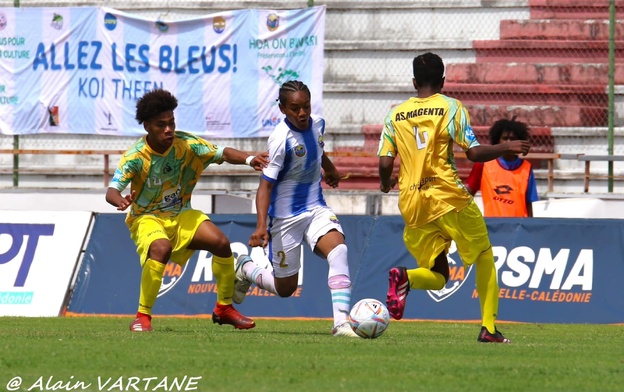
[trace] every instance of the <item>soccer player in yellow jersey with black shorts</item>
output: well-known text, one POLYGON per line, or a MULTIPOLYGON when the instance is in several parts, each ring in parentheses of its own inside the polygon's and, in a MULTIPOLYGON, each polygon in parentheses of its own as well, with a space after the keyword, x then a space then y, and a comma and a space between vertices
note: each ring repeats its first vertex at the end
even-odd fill
POLYGON ((453 142, 462 148, 471 161, 482 162, 494 159, 504 154, 527 154, 530 148, 530 143, 522 139, 489 146, 480 146, 472 130, 468 112, 460 101, 441 94, 444 81, 444 63, 438 55, 426 52, 413 60, 413 83, 418 95, 395 107, 386 116, 378 150, 381 192, 388 193, 396 184, 398 179, 391 177, 395 158, 400 155, 399 186, 399 208, 405 222, 404 241, 408 250, 417 261, 417 268, 395 267, 390 270, 387 303, 391 316, 397 320, 403 317, 407 294, 410 289, 441 290, 449 279, 449 267, 446 255, 452 241, 456 242, 458 252, 465 265, 476 265, 476 284, 481 307, 482 325, 478 342, 510 343, 495 327, 498 308, 498 283, 492 248, 483 216, 460 179, 453 160, 453 142))
POLYGON ((135 319, 130 326, 131 331, 140 332, 151 331, 152 310, 161 285, 166 264, 170 260, 183 266, 197 249, 212 252, 212 268, 217 284, 217 301, 212 317, 214 323, 233 325, 236 329, 249 329, 255 326, 254 321, 240 314, 232 305, 235 277, 233 256, 228 238, 204 213, 191 207, 192 192, 202 172, 209 164, 227 162, 234 164, 247 164, 260 172, 268 163, 268 152, 256 156, 228 147, 220 147, 192 134, 176 130, 174 114, 178 101, 169 91, 158 89, 147 93, 136 102, 136 118, 148 133, 126 151, 120 161, 106 194, 106 201, 121 211, 131 207, 125 220, 136 246, 142 268, 138 311, 135 319), (131 192, 123 197, 120 193, 130 184, 131 192))

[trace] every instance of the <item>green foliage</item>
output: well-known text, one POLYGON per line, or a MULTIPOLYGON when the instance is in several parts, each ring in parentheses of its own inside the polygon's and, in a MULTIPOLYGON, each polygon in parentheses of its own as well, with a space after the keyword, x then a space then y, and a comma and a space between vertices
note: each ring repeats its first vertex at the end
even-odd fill
POLYGON ((503 324, 500 329, 514 342, 509 345, 476 343, 479 326, 471 323, 392 322, 384 335, 374 340, 331 337, 331 320, 258 320, 256 329, 244 331, 214 324, 208 319, 155 317, 153 333, 132 333, 127 329, 132 318, 16 318, 0 317, 0 390, 4 391, 9 380, 17 376, 23 379, 21 390, 42 391, 56 385, 56 390, 156 391, 185 390, 171 384, 195 376, 196 383, 189 386, 199 391, 423 391, 624 391, 624 327, 608 325, 503 324), (127 384, 136 381, 134 388, 127 384))

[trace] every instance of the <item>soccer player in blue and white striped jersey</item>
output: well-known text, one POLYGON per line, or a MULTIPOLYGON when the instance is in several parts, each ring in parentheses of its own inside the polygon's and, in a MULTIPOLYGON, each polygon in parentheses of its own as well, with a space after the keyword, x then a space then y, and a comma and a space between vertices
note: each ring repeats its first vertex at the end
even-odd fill
POLYGON ((316 254, 326 259, 329 265, 328 285, 331 292, 334 321, 332 336, 358 337, 350 328, 347 318, 350 309, 351 285, 344 234, 339 221, 324 199, 321 186, 321 180, 336 188, 341 178, 334 165, 324 152, 323 136, 325 131, 325 122, 323 118, 311 114, 311 95, 307 86, 302 82, 294 80, 282 84, 279 93, 279 108, 286 118, 277 125, 268 140, 269 164, 263 171, 256 197, 257 217, 257 226, 249 241, 250 246, 269 246, 268 256, 273 268, 269 269, 260 268, 247 255, 239 256, 236 267, 236 287, 233 300, 236 304, 242 302, 251 284, 255 283, 261 288, 282 297, 288 297, 297 291, 299 272, 301 265, 301 246, 305 241, 316 254))

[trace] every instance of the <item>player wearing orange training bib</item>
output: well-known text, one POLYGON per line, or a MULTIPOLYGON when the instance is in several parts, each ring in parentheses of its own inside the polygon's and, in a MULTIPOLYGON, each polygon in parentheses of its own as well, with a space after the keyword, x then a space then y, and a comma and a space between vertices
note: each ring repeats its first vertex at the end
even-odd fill
MULTIPOLYGON (((515 154, 506 154, 494 160, 483 163, 479 162, 475 163, 466 182, 466 187, 471 194, 475 195, 477 191, 481 190, 485 217, 533 217, 532 203, 538 200, 537 187, 533 171, 530 163, 515 154)), ((529 133, 526 124, 516 121, 514 116, 511 120, 503 119, 496 121, 490 129, 489 135, 491 145, 498 144, 502 141, 521 140, 529 140, 529 133)))

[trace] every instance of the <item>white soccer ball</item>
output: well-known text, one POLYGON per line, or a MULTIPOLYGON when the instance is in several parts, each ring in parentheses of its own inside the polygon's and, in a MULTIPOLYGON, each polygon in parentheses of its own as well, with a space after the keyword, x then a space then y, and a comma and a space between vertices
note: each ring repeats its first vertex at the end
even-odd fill
POLYGON ((353 306, 348 317, 348 320, 352 329, 359 337, 373 339, 382 335, 388 327, 390 319, 388 310, 384 304, 376 299, 368 298, 359 301, 353 306))

